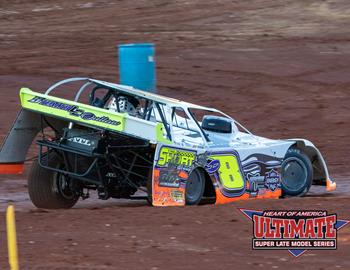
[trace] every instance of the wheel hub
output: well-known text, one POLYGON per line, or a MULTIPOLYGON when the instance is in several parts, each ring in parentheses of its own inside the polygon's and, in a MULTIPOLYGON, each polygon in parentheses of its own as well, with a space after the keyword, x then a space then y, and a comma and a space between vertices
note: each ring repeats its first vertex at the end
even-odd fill
POLYGON ((285 186, 290 190, 296 191, 303 187, 305 184, 307 180, 307 169, 303 162, 299 159, 295 157, 291 157, 293 158, 288 158, 283 162, 282 169, 282 181, 284 185, 285 186))
POLYGON ((75 197, 75 193, 74 192, 71 188, 70 185, 70 181, 71 181, 69 177, 61 173, 57 173, 55 179, 57 190, 64 198, 68 199, 72 199, 75 197))
POLYGON ((187 181, 188 181, 186 188, 186 194, 188 198, 192 200, 196 200, 201 193, 201 189, 200 188, 201 182, 200 177, 197 172, 194 172, 191 176, 187 181))

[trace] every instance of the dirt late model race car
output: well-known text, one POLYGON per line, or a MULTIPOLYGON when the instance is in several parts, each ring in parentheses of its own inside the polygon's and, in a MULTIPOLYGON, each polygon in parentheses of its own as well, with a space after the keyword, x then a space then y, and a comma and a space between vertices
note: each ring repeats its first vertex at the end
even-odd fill
POLYGON ((34 205, 41 208, 68 208, 73 206, 79 198, 89 198, 89 190, 96 190, 100 199, 117 198, 132 198, 139 189, 147 192, 147 201, 156 206, 195 205, 206 199, 218 204, 251 198, 279 198, 285 196, 304 196, 313 184, 326 186, 327 190, 335 190, 336 183, 330 179, 326 164, 320 152, 310 141, 302 139, 272 140, 254 135, 229 116, 213 108, 204 107, 125 86, 87 78, 73 78, 59 82, 52 86, 43 94, 24 88, 19 91, 22 108, 0 151, 0 173, 20 173, 29 148, 35 138, 39 149, 38 159, 33 162, 28 179, 28 188, 30 197, 34 205), (70 100, 51 95, 60 88, 71 86, 79 83, 74 99, 70 100))

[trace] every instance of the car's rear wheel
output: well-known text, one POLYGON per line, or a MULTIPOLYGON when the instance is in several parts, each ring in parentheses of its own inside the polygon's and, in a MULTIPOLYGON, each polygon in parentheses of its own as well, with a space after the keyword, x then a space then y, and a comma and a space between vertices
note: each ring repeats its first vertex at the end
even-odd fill
POLYGON ((312 166, 310 159, 302 152, 298 149, 292 148, 287 153, 282 164, 282 175, 281 179, 282 185, 282 191, 284 196, 302 196, 306 194, 309 190, 311 186, 313 177, 313 173, 312 166))
POLYGON ((189 176, 186 183, 186 188, 185 195, 186 205, 195 205, 199 204, 202 199, 205 188, 205 176, 203 172, 199 169, 196 169, 192 171, 192 172, 189 176))
MULTIPOLYGON (((30 198, 34 205, 39 208, 53 209, 66 208, 70 208, 74 206, 80 197, 71 189, 72 183, 72 179, 66 175, 61 173, 50 170, 44 168, 39 165, 38 161, 34 161, 32 165, 31 170, 29 174, 28 181, 28 189, 30 198)), ((54 153, 50 153, 49 158, 49 164, 54 164, 58 168, 63 168, 64 166, 57 155, 54 153)))

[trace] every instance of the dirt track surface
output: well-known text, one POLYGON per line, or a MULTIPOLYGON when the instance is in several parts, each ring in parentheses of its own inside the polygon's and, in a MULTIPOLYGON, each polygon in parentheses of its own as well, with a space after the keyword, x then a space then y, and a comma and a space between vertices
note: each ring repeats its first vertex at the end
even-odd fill
MULTIPOLYGON (((332 176, 338 181, 339 191, 328 196, 322 189, 316 189, 306 198, 241 202, 223 206, 205 206, 182 208, 154 208, 146 206, 144 202, 111 201, 78 203, 77 208, 67 211, 38 211, 29 203, 24 178, 0 176, 0 215, 9 200, 15 201, 18 210, 17 221, 21 264, 24 269, 280 269, 308 269, 311 265, 316 269, 350 269, 350 226, 339 231, 338 251, 310 251, 296 260, 285 251, 251 251, 252 223, 236 211, 237 207, 260 209, 325 209, 343 219, 350 219, 349 157, 350 117, 350 3, 346 1, 212 1, 207 0, 189 1, 37 1, 2 1, 0 4, 0 140, 3 139, 19 108, 18 91, 21 86, 26 86, 38 91, 43 91, 54 82, 67 77, 86 76, 118 82, 116 44, 133 42, 154 42, 157 47, 157 70, 159 93, 205 105, 219 108, 246 125, 252 132, 271 138, 307 138, 317 145, 326 158, 332 176)), ((4 218, 0 220, 0 269, 7 269, 4 218)))

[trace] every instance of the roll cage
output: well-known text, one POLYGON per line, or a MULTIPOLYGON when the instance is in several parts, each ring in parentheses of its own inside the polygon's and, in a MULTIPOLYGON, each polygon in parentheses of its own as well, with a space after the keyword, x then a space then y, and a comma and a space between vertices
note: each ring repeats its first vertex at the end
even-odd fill
MULTIPOLYGON (((108 102, 113 98, 117 99, 121 96, 126 96, 138 100, 139 108, 139 113, 136 117, 148 121, 158 122, 163 124, 166 138, 170 141, 173 141, 173 135, 174 127, 173 122, 176 115, 176 110, 180 108, 182 109, 187 119, 193 123, 189 126, 187 126, 187 130, 192 130, 193 132, 197 132, 202 139, 202 145, 204 146, 211 142, 206 132, 202 128, 200 123, 193 114, 192 109, 207 111, 209 113, 214 113, 219 114, 226 118, 230 119, 232 123, 240 127, 249 134, 251 134, 246 128, 226 114, 213 108, 205 107, 152 93, 147 92, 128 86, 106 82, 89 78, 70 78, 58 82, 47 89, 44 95, 49 95, 59 87, 66 84, 76 82, 82 82, 82 84, 75 93, 74 101, 79 103, 82 96, 87 90, 92 88, 89 93, 88 98, 88 104, 96 107, 108 109, 107 106, 108 102), (105 91, 102 98, 96 97, 98 92, 100 92, 105 91)), ((119 111, 118 102, 116 102, 118 113, 119 111)))

